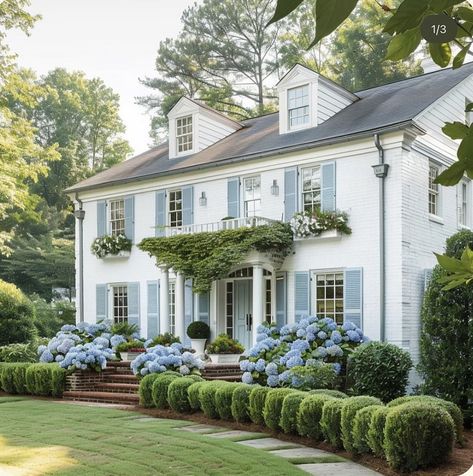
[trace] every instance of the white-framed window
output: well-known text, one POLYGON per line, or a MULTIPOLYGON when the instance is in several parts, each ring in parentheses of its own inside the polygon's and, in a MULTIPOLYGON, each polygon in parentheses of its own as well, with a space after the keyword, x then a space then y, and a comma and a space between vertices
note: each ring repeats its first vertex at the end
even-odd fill
MULTIPOLYGON (((469 127, 470 126, 473 124, 473 111, 470 111, 466 112, 465 110, 465 117, 466 123, 469 127)), ((469 104, 473 103, 473 100, 469 98, 466 98, 465 101, 465 109, 469 104)))
POLYGON ((288 98, 288 124, 290 130, 297 129, 309 124, 310 120, 309 109, 309 84, 287 90, 288 98))
POLYGON ((465 227, 470 227, 470 215, 471 211, 470 200, 470 184, 467 180, 462 180, 459 185, 458 194, 459 221, 460 226, 465 227))
POLYGON ((109 207, 110 213, 109 215, 110 233, 113 237, 121 234, 125 234, 125 210, 124 199, 117 199, 109 201, 109 207))
POLYGON ((273 320, 272 307, 272 286, 271 279, 265 279, 265 321, 270 324, 273 320))
POLYGON ((319 165, 301 169, 302 181, 302 209, 311 213, 318 211, 321 207, 321 168, 319 165))
POLYGON ((112 291, 112 316, 114 323, 123 323, 128 321, 128 287, 125 285, 114 285, 111 287, 112 291))
POLYGON ((169 325, 170 333, 174 335, 175 333, 175 326, 176 310, 176 306, 175 281, 170 281, 169 284, 169 325))
POLYGON ((176 140, 177 152, 178 154, 190 151, 193 149, 193 119, 192 115, 188 116, 182 117, 176 120, 176 140))
POLYGON ((169 192, 169 199, 168 222, 169 227, 178 227, 182 226, 183 222, 182 209, 183 204, 182 201, 182 189, 177 189, 169 192))
POLYGON ((440 173, 440 167, 436 165, 431 163, 429 166, 429 171, 428 194, 428 199, 429 215, 440 216, 440 185, 435 183, 434 182, 440 173))
POLYGON ((334 319, 338 324, 342 324, 344 319, 344 273, 339 271, 340 272, 316 272, 314 276, 315 286, 315 308, 317 317, 321 318, 326 317, 334 319))
POLYGON ((225 313, 226 319, 226 332, 229 337, 233 338, 233 322, 234 304, 233 300, 234 290, 234 285, 233 281, 228 281, 226 284, 226 290, 225 301, 226 309, 225 313))
POLYGON ((244 209, 245 217, 252 217, 261 215, 261 179, 258 175, 254 177, 250 177, 244 178, 243 183, 243 191, 244 209))

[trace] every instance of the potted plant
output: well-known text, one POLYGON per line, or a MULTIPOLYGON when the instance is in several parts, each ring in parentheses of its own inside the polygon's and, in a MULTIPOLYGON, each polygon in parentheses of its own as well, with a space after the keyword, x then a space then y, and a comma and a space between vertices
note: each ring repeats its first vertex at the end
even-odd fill
POLYGON ((187 334, 191 341, 191 346, 195 351, 198 356, 204 355, 205 350, 205 344, 207 340, 210 336, 210 329, 207 323, 200 321, 196 321, 189 324, 187 330, 187 334))
POLYGON ((244 351, 244 347, 237 341, 231 338, 226 334, 220 334, 212 344, 207 347, 207 353, 212 362, 216 364, 225 364, 238 363, 240 356, 244 351))
POLYGON ((131 361, 135 359, 139 355, 145 351, 144 342, 137 340, 131 340, 133 341, 124 342, 118 345, 115 351, 120 354, 120 358, 124 361, 131 361))

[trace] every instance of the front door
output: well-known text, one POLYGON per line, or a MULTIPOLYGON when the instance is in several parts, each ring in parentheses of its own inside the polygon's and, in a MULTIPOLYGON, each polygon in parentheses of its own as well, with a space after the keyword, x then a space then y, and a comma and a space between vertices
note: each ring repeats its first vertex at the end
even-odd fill
POLYGON ((252 343, 252 292, 252 280, 234 280, 234 327, 235 333, 234 338, 238 340, 246 349, 250 348, 252 343))

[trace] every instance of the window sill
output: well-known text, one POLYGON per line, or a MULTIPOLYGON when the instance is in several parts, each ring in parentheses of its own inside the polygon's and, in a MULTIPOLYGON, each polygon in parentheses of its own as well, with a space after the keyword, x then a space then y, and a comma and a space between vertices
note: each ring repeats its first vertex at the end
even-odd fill
POLYGON ((439 224, 444 225, 444 219, 436 215, 429 214, 429 221, 439 224))
POLYGON ((294 241, 321 241, 336 240, 341 239, 342 235, 342 233, 337 230, 331 230, 329 231, 323 232, 323 233, 317 236, 301 237, 296 237, 295 236, 294 241))
POLYGON ((130 257, 131 253, 130 251, 120 251, 119 253, 115 255, 111 254, 107 255, 102 258, 104 260, 110 260, 123 259, 127 259, 130 257))

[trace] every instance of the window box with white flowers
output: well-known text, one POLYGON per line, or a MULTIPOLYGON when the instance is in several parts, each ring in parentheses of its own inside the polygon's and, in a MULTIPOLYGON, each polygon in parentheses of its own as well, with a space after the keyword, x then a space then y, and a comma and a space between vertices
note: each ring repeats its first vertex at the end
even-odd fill
POLYGON ((95 239, 91 246, 91 252, 99 259, 129 258, 132 247, 132 242, 123 234, 119 234, 117 235, 106 235, 95 239))
POLYGON ((348 216, 345 212, 333 211, 323 212, 325 211, 317 211, 312 212, 306 211, 295 214, 291 221, 291 226, 296 240, 313 239, 332 239, 339 238, 343 235, 350 235, 352 231, 348 224, 348 216))

